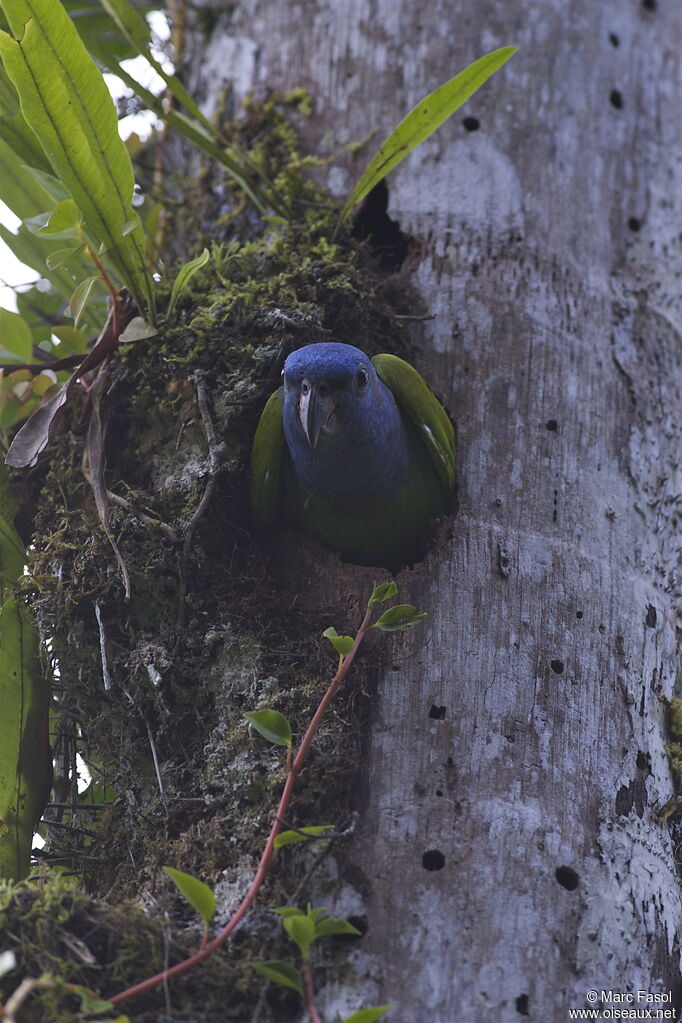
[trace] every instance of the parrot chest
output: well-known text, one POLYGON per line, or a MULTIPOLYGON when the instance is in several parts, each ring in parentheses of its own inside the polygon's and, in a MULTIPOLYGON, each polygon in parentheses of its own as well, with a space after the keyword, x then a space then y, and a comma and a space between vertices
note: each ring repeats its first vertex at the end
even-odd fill
MULTIPOLYGON (((378 480, 365 475, 363 487, 325 493, 302 486, 290 459, 285 467, 284 482, 285 509, 289 517, 299 526, 312 534, 347 560, 360 564, 382 566, 393 569, 422 557, 428 547, 435 519, 448 511, 448 499, 424 448, 412 429, 405 429, 405 450, 400 474, 384 474, 385 485, 377 486, 378 480)), ((361 459, 363 453, 355 451, 355 460, 361 459)), ((343 467, 338 465, 339 477, 343 476, 343 467)))

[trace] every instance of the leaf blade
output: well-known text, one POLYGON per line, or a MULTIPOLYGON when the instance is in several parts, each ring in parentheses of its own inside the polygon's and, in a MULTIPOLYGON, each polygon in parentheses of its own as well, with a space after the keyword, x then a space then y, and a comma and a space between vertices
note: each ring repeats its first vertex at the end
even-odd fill
POLYGON ((338 222, 343 222, 354 206, 417 146, 435 131, 516 52, 517 47, 510 46, 498 49, 481 57, 449 81, 426 96, 415 106, 387 137, 359 180, 343 208, 338 222))

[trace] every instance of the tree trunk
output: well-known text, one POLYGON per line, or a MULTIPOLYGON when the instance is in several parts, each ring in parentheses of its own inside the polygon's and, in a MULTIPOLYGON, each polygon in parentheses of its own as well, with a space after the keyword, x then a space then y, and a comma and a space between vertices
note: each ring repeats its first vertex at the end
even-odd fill
MULTIPOLYGON (((325 989, 320 1000, 326 1020, 365 1003, 390 1002, 396 1023, 566 1018, 570 1008, 603 1007, 602 992, 679 996, 680 898, 673 826, 654 815, 674 793, 667 753, 667 702, 674 694, 678 658, 681 365, 679 203, 682 187, 682 15, 676 4, 606 2, 531 0, 513 6, 489 0, 475 10, 440 2, 425 7, 404 1, 283 3, 253 0, 218 16, 207 49, 196 35, 195 75, 209 109, 229 82, 235 95, 303 85, 312 93, 315 115, 306 128, 311 152, 330 152, 376 131, 357 166, 348 157, 321 173, 338 196, 345 197, 367 153, 418 100, 484 52, 515 42, 521 50, 466 108, 407 159, 389 179, 389 214, 411 241, 412 276, 428 311, 417 362, 458 423, 459 512, 423 566, 400 574, 401 597, 429 612, 429 625, 398 638, 381 666, 368 732, 361 827, 341 871, 364 895, 368 930, 350 985, 325 989)), ((330 575, 326 599, 333 604, 335 583, 330 575)))

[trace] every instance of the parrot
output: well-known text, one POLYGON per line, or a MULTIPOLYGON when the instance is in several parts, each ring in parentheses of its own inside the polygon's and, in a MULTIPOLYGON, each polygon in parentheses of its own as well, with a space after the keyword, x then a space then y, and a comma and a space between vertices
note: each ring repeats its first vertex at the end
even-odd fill
POLYGON ((285 359, 281 387, 270 396, 260 417, 251 451, 251 502, 255 524, 264 530, 285 519, 311 534, 349 563, 386 568, 393 572, 426 556, 436 520, 450 511, 454 492, 456 469, 455 431, 449 416, 421 376, 407 361, 388 353, 370 358, 355 346, 337 341, 314 342, 294 351, 285 359))

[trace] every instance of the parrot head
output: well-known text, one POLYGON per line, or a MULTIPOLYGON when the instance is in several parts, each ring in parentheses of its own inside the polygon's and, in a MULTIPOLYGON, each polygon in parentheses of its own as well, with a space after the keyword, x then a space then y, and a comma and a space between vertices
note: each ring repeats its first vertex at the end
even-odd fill
POLYGON ((360 419, 365 418, 371 413, 377 390, 382 387, 373 365, 365 354, 355 347, 338 342, 315 343, 291 353, 285 363, 283 373, 285 406, 294 406, 300 427, 311 449, 316 449, 321 438, 340 437, 360 419))

